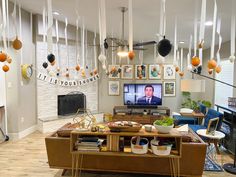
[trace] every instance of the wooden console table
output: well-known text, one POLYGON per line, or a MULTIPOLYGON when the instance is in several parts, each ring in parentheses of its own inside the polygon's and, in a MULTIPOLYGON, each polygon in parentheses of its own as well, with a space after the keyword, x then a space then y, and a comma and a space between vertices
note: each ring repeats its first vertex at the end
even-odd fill
POLYGON ((162 116, 170 116, 170 110, 168 107, 164 107, 160 106, 156 108, 135 108, 130 108, 126 106, 115 106, 113 109, 113 121, 123 121, 121 120, 132 121, 137 122, 143 124, 153 124, 154 121, 158 119, 162 118, 162 116), (145 111, 145 115, 144 113, 145 111))
POLYGON ((202 121, 204 118, 206 116, 202 113, 200 112, 198 113, 194 111, 191 113, 181 113, 180 111, 181 116, 186 117, 190 117, 197 118, 199 126, 201 123, 202 125, 202 121))
POLYGON ((174 129, 168 134, 159 134, 156 130, 152 132, 146 132, 143 128, 138 132, 119 132, 119 133, 107 131, 105 132, 89 132, 91 131, 86 132, 72 131, 70 138, 70 149, 72 156, 72 177, 80 176, 81 169, 84 169, 83 164, 83 156, 88 154, 92 158, 93 156, 95 161, 97 156, 102 156, 106 157, 107 156, 112 157, 111 164, 113 162, 115 166, 118 159, 117 158, 131 157, 146 158, 169 158, 171 175, 175 177, 180 175, 180 164, 179 159, 181 158, 182 148, 182 137, 176 129, 174 129), (120 137, 123 137, 130 140, 133 136, 137 136, 149 138, 155 137, 164 138, 174 139, 175 148, 172 150, 170 155, 166 156, 158 156, 152 153, 150 149, 147 154, 135 154, 131 152, 130 145, 124 148, 127 150, 122 151, 118 150, 120 137), (103 148, 99 152, 87 151, 83 151, 77 150, 75 144, 79 137, 85 137, 83 136, 96 137, 106 139, 106 143, 103 148))

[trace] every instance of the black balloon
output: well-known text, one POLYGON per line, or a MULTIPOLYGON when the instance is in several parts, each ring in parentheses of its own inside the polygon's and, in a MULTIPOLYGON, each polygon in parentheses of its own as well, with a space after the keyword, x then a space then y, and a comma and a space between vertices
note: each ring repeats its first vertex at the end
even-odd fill
POLYGON ((46 69, 48 67, 48 63, 46 62, 45 62, 41 65, 46 69))
POLYGON ((53 54, 49 54, 47 57, 48 61, 51 63, 53 63, 55 60, 55 56, 53 54))
POLYGON ((109 48, 107 47, 109 47, 107 42, 105 38, 104 43, 104 48, 107 49, 109 48))
POLYGON ((158 44, 157 49, 159 54, 164 57, 168 55, 170 53, 172 46, 169 40, 164 37, 165 38, 161 40, 158 44))
POLYGON ((121 73, 121 68, 119 68, 118 71, 118 73, 121 73))

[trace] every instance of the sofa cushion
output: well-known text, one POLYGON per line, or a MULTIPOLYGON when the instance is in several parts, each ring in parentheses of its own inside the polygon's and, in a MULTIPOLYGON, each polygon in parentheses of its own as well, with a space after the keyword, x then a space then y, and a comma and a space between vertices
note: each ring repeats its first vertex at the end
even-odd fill
POLYGON ((188 117, 184 117, 180 115, 173 115, 174 120, 175 118, 175 123, 176 125, 189 124, 196 124, 197 123, 197 119, 196 118, 188 117))

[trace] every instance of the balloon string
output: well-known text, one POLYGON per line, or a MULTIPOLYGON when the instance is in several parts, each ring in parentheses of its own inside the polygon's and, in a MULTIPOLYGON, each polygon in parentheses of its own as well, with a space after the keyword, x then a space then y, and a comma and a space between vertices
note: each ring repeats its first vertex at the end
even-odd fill
POLYGON ((174 61, 176 61, 176 57, 177 47, 177 18, 175 18, 175 23, 174 36, 174 61))
POLYGON ((43 42, 47 41, 46 40, 46 10, 44 6, 43 11, 43 42))
POLYGON ((219 66, 221 62, 220 56, 220 52, 222 40, 222 37, 220 33, 221 27, 221 19, 218 19, 217 24, 217 33, 219 37, 219 44, 217 52, 217 62, 219 66))
MULTIPOLYGON (((19 10, 18 8, 19 12, 19 29, 20 39, 22 39, 22 23, 21 8, 21 4, 17 4, 19 5, 19 10)), ((23 62, 23 51, 21 48, 20 55, 20 63, 22 66, 23 62)))
POLYGON ((181 62, 181 70, 183 73, 183 48, 181 48, 180 58, 181 62))
POLYGON ((191 62, 190 63, 191 58, 191 54, 192 42, 192 35, 190 35, 189 45, 188 58, 187 57, 188 61, 188 66, 189 66, 191 62))
POLYGON ((217 7, 216 0, 214 0, 214 7, 213 20, 213 24, 212 37, 211 52, 211 59, 215 58, 214 57, 214 51, 215 39, 216 25, 217 10, 217 7))
POLYGON ((96 42, 96 30, 94 33, 94 38, 93 42, 94 48, 94 61, 95 69, 97 69, 97 55, 96 42))
POLYGON ((201 13, 200 29, 199 32, 199 43, 203 42, 201 41, 204 40, 205 26, 206 12, 206 0, 202 0, 201 13))
POLYGON ((133 51, 133 17, 132 4, 132 0, 129 0, 129 6, 128 11, 129 9, 128 13, 129 11, 129 51, 133 51))
POLYGON ((58 68, 60 68, 60 61, 59 50, 59 46, 58 45, 59 39, 58 26, 58 20, 56 20, 56 25, 55 23, 56 29, 56 49, 57 57, 58 63, 57 61, 58 65, 58 68))
POLYGON ((9 40, 10 36, 10 32, 9 27, 10 27, 9 14, 9 2, 10 1, 6 0, 6 13, 7 27, 7 48, 11 47, 10 46, 10 38, 9 40))
POLYGON ((235 0, 232 0, 232 10, 231 14, 232 12, 231 17, 231 56, 234 56, 235 54, 235 0))

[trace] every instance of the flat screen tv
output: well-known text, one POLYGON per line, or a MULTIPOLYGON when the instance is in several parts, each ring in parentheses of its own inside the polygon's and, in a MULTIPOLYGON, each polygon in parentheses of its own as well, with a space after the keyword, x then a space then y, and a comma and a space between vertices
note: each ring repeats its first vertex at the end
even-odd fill
POLYGON ((123 87, 124 94, 123 92, 124 101, 124 105, 138 105, 153 106, 162 105, 162 84, 151 84, 147 83, 149 84, 124 84, 124 89, 123 87))
MULTIPOLYGON (((79 110, 77 109, 85 109, 86 107, 86 96, 82 93, 78 93, 80 94, 72 94, 62 95, 58 95, 58 115, 68 115, 76 113, 79 110)), ((83 112, 82 110, 80 111, 83 112)))

